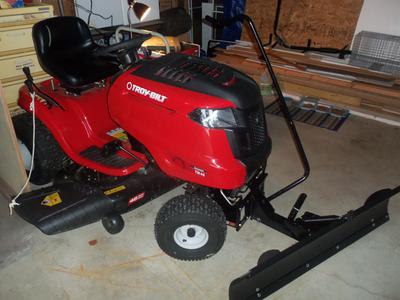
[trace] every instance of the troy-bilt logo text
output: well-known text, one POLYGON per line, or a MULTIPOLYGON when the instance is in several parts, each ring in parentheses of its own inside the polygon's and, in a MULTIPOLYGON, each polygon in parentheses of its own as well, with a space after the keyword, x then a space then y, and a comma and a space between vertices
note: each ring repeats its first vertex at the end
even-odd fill
POLYGON ((167 97, 165 96, 149 90, 147 89, 136 85, 131 82, 127 82, 126 86, 127 90, 132 91, 136 93, 140 94, 158 102, 162 103, 166 101, 167 97))

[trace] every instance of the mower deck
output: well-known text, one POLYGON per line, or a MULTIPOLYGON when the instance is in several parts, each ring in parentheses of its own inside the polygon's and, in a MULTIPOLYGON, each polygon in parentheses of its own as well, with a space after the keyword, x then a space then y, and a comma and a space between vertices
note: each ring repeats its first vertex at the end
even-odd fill
POLYGON ((50 235, 55 234, 77 228, 97 221, 111 214, 121 214, 138 207, 150 201, 171 190, 181 184, 179 181, 167 176, 158 169, 154 167, 150 167, 145 171, 135 173, 113 185, 102 187, 97 185, 85 184, 68 178, 59 183, 24 194, 19 199, 20 205, 15 208, 16 211, 23 219, 39 228, 44 233, 50 235))

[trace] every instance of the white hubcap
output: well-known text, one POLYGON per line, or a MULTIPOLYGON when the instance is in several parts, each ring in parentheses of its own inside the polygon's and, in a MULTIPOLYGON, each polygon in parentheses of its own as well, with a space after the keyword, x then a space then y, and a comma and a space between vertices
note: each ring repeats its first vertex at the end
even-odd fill
POLYGON ((31 164, 31 159, 32 157, 30 152, 24 143, 22 143, 18 138, 19 150, 20 154, 22 159, 25 170, 30 170, 31 164))
POLYGON ((174 241, 181 247, 185 249, 198 249, 204 246, 208 241, 209 235, 206 229, 200 226, 196 225, 184 225, 177 228, 174 233, 174 241))

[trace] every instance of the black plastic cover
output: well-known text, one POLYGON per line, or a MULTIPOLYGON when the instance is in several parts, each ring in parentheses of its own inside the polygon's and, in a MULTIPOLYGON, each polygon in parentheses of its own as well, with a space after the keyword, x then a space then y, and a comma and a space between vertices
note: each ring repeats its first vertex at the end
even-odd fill
POLYGON ((232 102, 240 109, 247 109, 259 105, 262 101, 261 93, 257 84, 254 80, 243 73, 236 70, 228 66, 211 61, 206 59, 202 59, 197 57, 184 55, 179 53, 172 53, 158 59, 143 62, 142 66, 131 73, 141 77, 185 89, 218 97, 232 102))
POLYGON ((50 235, 67 231, 95 222, 112 213, 121 214, 138 207, 156 198, 181 184, 181 183, 173 178, 169 177, 155 167, 151 167, 144 172, 137 172, 119 181, 113 185, 105 187, 87 184, 71 179, 67 179, 48 187, 41 188, 34 191, 22 194, 18 201, 20 205, 16 206, 15 209, 19 216, 37 227, 44 233, 50 235))

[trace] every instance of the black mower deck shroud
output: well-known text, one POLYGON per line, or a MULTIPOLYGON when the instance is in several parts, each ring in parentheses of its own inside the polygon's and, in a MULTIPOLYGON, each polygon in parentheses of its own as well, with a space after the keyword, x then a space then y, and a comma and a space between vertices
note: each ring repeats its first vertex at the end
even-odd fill
POLYGON ((79 183, 74 180, 66 180, 56 183, 51 186, 27 193, 23 194, 19 199, 20 205, 16 206, 15 210, 23 219, 39 228, 44 233, 50 235, 74 229, 97 221, 101 219, 109 213, 116 213, 121 214, 134 209, 156 198, 182 184, 173 178, 169 177, 155 167, 150 167, 144 172, 138 172, 129 176, 124 180, 112 185, 105 187, 100 187, 95 185, 79 183), (47 196, 52 195, 57 192, 62 202, 52 206, 48 206, 41 204, 47 196))

